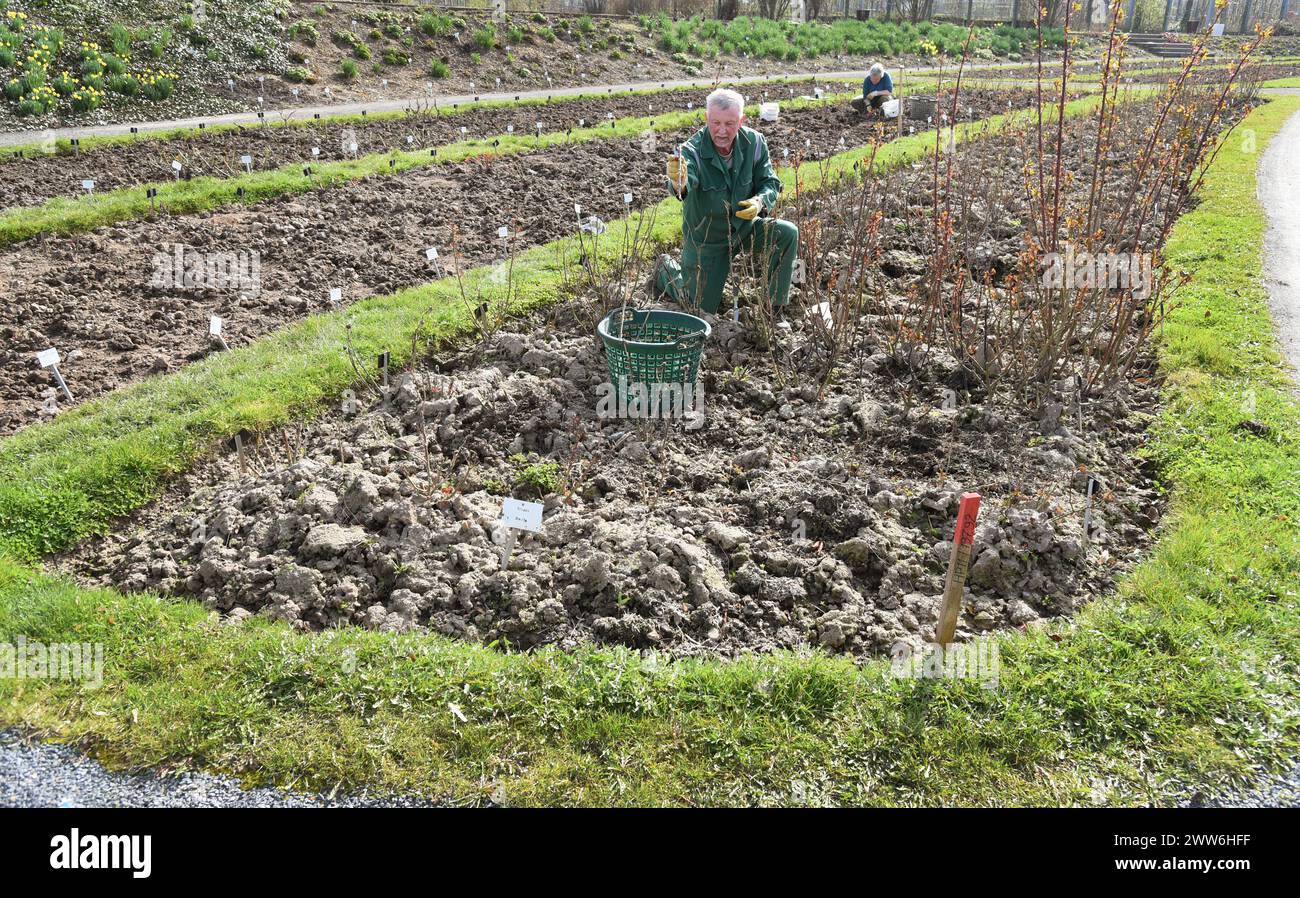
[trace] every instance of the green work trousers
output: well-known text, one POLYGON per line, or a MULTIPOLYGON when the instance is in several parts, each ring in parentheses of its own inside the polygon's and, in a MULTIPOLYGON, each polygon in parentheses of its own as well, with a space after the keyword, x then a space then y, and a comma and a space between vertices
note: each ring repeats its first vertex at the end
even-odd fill
POLYGON ((692 246, 689 241, 683 246, 681 266, 671 262, 660 269, 657 279, 658 288, 684 308, 699 306, 705 312, 716 313, 720 305, 733 257, 737 252, 745 250, 767 260, 767 288, 773 307, 779 307, 788 304, 793 269, 797 254, 798 228, 791 222, 780 219, 760 218, 730 246, 719 249, 692 246))

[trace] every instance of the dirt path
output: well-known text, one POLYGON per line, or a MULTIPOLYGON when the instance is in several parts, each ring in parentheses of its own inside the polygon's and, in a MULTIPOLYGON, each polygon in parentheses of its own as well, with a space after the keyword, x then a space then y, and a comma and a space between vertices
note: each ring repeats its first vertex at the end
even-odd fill
POLYGON ((1265 239, 1265 276, 1280 345, 1294 371, 1300 372, 1300 114, 1295 114, 1269 143, 1260 161, 1258 173, 1258 196, 1268 216, 1268 228, 1265 239))

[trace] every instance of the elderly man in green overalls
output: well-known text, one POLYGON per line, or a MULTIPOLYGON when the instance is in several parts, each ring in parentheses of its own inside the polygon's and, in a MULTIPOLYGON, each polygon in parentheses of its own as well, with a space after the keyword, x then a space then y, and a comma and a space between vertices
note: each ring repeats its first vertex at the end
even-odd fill
POLYGON ((662 256, 652 276, 655 289, 685 307, 698 306, 709 314, 718 311, 734 254, 743 248, 767 259, 767 293, 780 318, 788 301, 798 242, 798 228, 792 222, 766 217, 775 205, 782 186, 774 172, 763 135, 745 125, 744 101, 739 92, 718 88, 706 100, 706 124, 668 160, 667 171, 670 188, 683 201, 683 246, 680 266, 668 256, 662 256))

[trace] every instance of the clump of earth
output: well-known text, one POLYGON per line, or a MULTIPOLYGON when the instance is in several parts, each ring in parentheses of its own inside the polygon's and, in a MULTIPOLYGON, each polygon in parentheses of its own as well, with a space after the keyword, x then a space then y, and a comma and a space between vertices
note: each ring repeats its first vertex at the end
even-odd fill
POLYGON ((1135 453, 1156 398, 1153 385, 1139 380, 1083 400, 1063 389, 1036 410, 992 399, 951 401, 962 380, 956 360, 934 347, 919 357, 890 351, 868 325, 859 370, 825 389, 802 376, 797 360, 814 352, 822 330, 799 314, 781 337, 796 363, 777 371, 758 328, 727 315, 714 319, 698 393, 667 421, 610 417, 607 365, 589 306, 575 302, 393 379, 389 389, 349 392, 321 419, 250 441, 243 470, 229 450, 208 460, 113 535, 91 541, 58 562, 84 580, 199 601, 233 625, 255 614, 307 631, 350 625, 392 632, 417 630, 518 649, 600 642, 687 656, 730 656, 806 645, 859 657, 932 641, 960 496, 975 490, 984 497, 957 631, 961 641, 995 630, 1038 626, 1107 591, 1148 543, 1162 503, 1135 453), (508 557, 500 520, 506 496, 543 504, 541 532, 519 531, 508 557), (1087 539, 1083 530, 1089 478, 1097 478, 1087 539))

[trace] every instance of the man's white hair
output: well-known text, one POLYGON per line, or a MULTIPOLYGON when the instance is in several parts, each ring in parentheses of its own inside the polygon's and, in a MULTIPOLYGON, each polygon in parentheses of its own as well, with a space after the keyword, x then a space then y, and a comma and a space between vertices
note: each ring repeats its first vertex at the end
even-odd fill
POLYGON ((718 88, 711 92, 706 99, 706 109, 717 108, 721 110, 729 110, 734 109, 742 113, 745 105, 743 96, 735 90, 724 88, 718 88))
POLYGON ((872 65, 869 71, 869 74, 876 75, 884 75, 884 68, 882 64, 877 63, 872 65))

